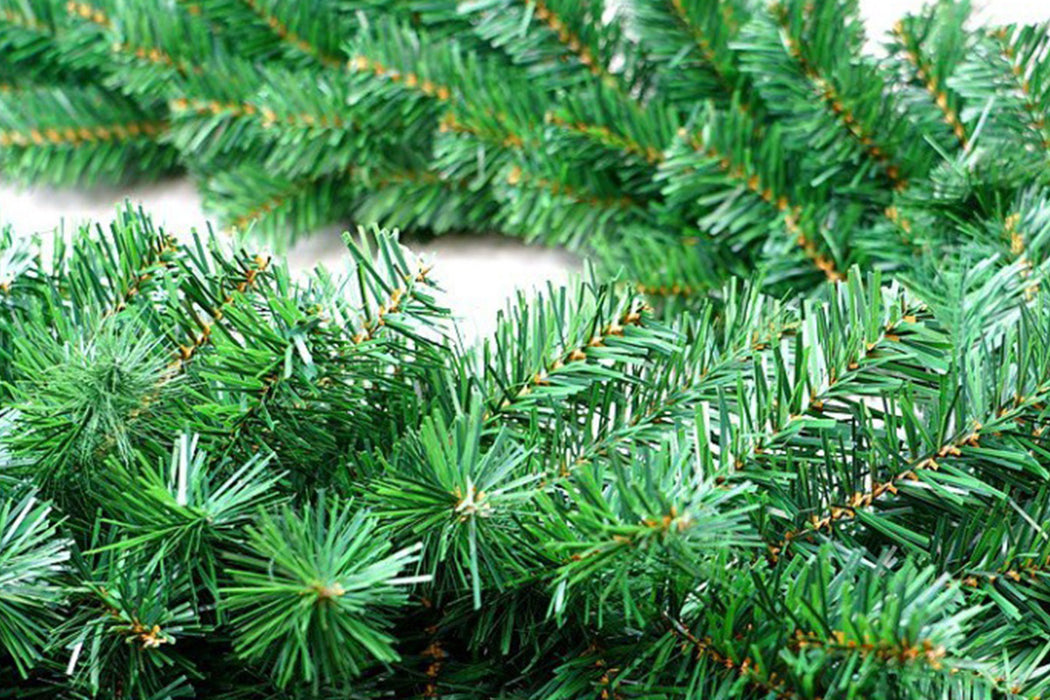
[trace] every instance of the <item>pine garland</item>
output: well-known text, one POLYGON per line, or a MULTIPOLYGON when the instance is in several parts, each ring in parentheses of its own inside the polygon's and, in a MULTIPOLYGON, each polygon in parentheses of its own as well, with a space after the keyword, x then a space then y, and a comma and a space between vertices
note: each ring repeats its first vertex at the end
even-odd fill
POLYGON ((491 337, 466 343, 441 300, 440 273, 377 227, 347 235, 346 267, 293 278, 284 264, 241 237, 168 234, 128 207, 107 226, 81 226, 42 255, 40 240, 0 234, 0 698, 665 698, 1047 698, 1050 343, 1047 27, 974 28, 966 3, 939 2, 895 25, 882 60, 867 55, 854 3, 836 0, 628 2, 613 14, 600 3, 561 0, 200 0, 181 2, 0 0, 0 167, 14 178, 92 184, 188 169, 225 223, 284 244, 323 222, 389 220, 417 230, 490 229, 577 248, 595 263, 581 281, 510 301, 491 337))
POLYGON ((900 21, 886 39, 889 57, 877 60, 861 50, 866 39, 852 0, 757 4, 749 0, 628 2, 605 14, 601 3, 505 0, 376 3, 366 0, 149 2, 17 0, 0 14, 0 77, 11 75, 12 91, 0 93, 0 167, 13 178, 56 182, 110 182, 168 172, 179 163, 199 181, 207 207, 235 229, 253 228, 280 245, 327 221, 390 221, 410 230, 495 230, 577 248, 649 288, 682 284, 718 289, 728 277, 761 268, 772 292, 808 289, 857 265, 914 278, 916 253, 937 258, 958 247, 957 226, 937 214, 945 207, 968 210, 970 191, 988 194, 966 222, 993 219, 1004 199, 1046 184, 1047 90, 1046 27, 971 27, 968 4, 944 0, 900 21), (699 239, 697 250, 637 260, 634 240, 655 237, 672 246, 699 239))
MULTIPOLYGON (((826 697, 849 691, 872 697, 1039 695, 1046 690, 1044 627, 1047 402, 1050 397, 1050 317, 1038 270, 1023 259, 1001 268, 995 260, 932 284, 928 295, 854 271, 806 298, 781 303, 747 283, 690 299, 690 313, 651 306, 625 281, 589 282, 512 302, 490 341, 464 346, 437 300, 434 272, 381 231, 352 241, 348 272, 293 281, 280 262, 203 238, 180 243, 128 209, 106 230, 84 227, 48 262, 9 235, 4 241, 3 372, 6 379, 0 505, 0 625, 7 694, 18 697, 55 692, 91 697, 535 696, 826 697)), ((1015 232, 1031 215, 1006 222, 1015 232)))

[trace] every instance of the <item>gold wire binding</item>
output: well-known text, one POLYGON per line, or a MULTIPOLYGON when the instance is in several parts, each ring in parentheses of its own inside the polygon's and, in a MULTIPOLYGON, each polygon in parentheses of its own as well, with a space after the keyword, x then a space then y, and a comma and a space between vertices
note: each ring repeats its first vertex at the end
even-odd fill
POLYGON ((786 680, 778 676, 775 672, 767 673, 761 669, 760 664, 747 657, 739 663, 717 649, 710 637, 700 639, 679 622, 664 613, 664 617, 670 624, 672 632, 682 640, 682 650, 692 648, 697 658, 708 658, 716 664, 736 674, 755 688, 766 693, 774 693, 777 700, 795 700, 797 693, 786 687, 786 680))
POLYGON ((156 246, 151 245, 143 259, 141 268, 135 272, 126 289, 118 298, 114 306, 102 316, 106 318, 124 310, 134 297, 138 295, 144 283, 148 282, 152 277, 150 270, 163 262, 164 256, 177 252, 178 244, 174 237, 167 236, 156 246))
MULTIPOLYGON (((172 361, 169 365, 169 371, 174 373, 183 370, 186 364, 191 361, 199 349, 208 343, 212 335, 212 323, 201 322, 201 333, 192 337, 188 344, 180 345, 172 361)), ((244 279, 236 284, 233 289, 242 294, 254 289, 261 274, 267 270, 271 261, 270 257, 255 256, 248 267, 244 271, 244 279)), ((231 305, 235 298, 232 293, 227 293, 222 300, 210 313, 213 322, 218 322, 223 318, 225 309, 231 305)))
POLYGON ((385 78, 395 83, 402 84, 407 88, 444 102, 450 100, 452 93, 449 87, 435 83, 412 72, 402 72, 395 69, 390 69, 384 66, 378 61, 374 61, 363 55, 358 55, 347 61, 347 66, 350 70, 361 73, 370 72, 377 77, 385 78))
POLYGON ((169 105, 173 112, 183 113, 192 112, 200 116, 217 116, 228 114, 235 117, 256 117, 261 121, 264 128, 271 128, 280 122, 293 126, 307 128, 341 128, 348 124, 340 115, 316 115, 306 112, 289 114, 281 116, 268 106, 257 106, 247 102, 237 103, 179 97, 169 101, 169 105))
POLYGON ((265 215, 281 207, 290 199, 306 190, 315 180, 308 178, 294 181, 283 191, 276 194, 233 220, 231 226, 233 230, 243 230, 250 224, 265 215))
POLYGON ((652 165, 660 163, 664 158, 663 153, 651 145, 647 147, 627 137, 613 133, 608 127, 582 122, 571 122, 551 112, 547 112, 545 120, 549 123, 567 130, 594 138, 604 145, 613 149, 624 151, 642 158, 652 165))
POLYGON ((914 38, 908 35, 903 22, 899 21, 893 26, 893 33, 897 36, 905 50, 905 55, 916 71, 918 77, 932 97, 935 104, 941 110, 945 122, 951 129, 963 148, 967 148, 968 140, 966 129, 961 120, 957 111, 950 106, 948 94, 942 89, 927 62, 923 60, 918 43, 914 38))
POLYGON ((679 22, 689 31, 704 57, 716 70, 716 73, 721 80, 724 77, 718 67, 718 63, 717 56, 711 43, 701 30, 692 21, 686 9, 683 4, 682 0, 671 0, 671 5, 679 22))
MULTIPOLYGON (((393 290, 388 298, 378 307, 375 317, 365 324, 361 331, 352 338, 353 344, 358 345, 374 339, 379 329, 385 325, 385 316, 400 312, 404 301, 409 297, 407 290, 403 287, 398 287, 393 290)), ((425 281, 426 270, 421 269, 416 281, 425 281)))
MULTIPOLYGON (((716 78, 727 94, 732 96, 737 90, 726 76, 724 67, 719 63, 718 58, 710 42, 699 27, 694 24, 681 0, 670 0, 677 20, 690 35, 696 43, 705 59, 710 65, 716 78)), ((739 27, 733 14, 733 7, 732 3, 726 3, 721 8, 722 17, 731 34, 735 34, 739 27)), ((751 105, 746 101, 742 100, 737 103, 737 110, 746 115, 752 115, 751 105)))
POLYGON ((507 173, 506 182, 512 186, 531 186, 538 189, 545 189, 557 196, 564 196, 578 203, 605 208, 617 208, 626 210, 639 207, 638 203, 626 195, 618 198, 604 198, 593 195, 583 195, 574 188, 565 184, 543 178, 532 178, 527 176, 519 166, 515 166, 507 173))
POLYGON ((786 8, 778 3, 773 3, 769 9, 778 22, 790 56, 798 63, 803 72, 810 80, 821 96, 853 137, 880 166, 895 189, 899 191, 906 189, 908 184, 901 174, 899 166, 895 164, 884 148, 876 143, 873 136, 864 130, 851 110, 842 102, 842 98, 836 87, 821 75, 805 55, 798 40, 791 35, 786 8))
POLYGON ((694 150, 718 162, 719 167, 732 178, 743 184, 749 191, 783 214, 785 228, 795 239, 796 244, 800 247, 807 258, 811 260, 816 267, 824 273, 827 280, 835 282, 843 280, 844 276, 836 267, 833 260, 822 254, 810 235, 801 227, 802 210, 800 206, 792 205, 785 195, 778 195, 771 187, 764 184, 758 174, 750 172, 745 167, 735 163, 726 155, 713 147, 706 147, 700 134, 689 134, 683 127, 678 133, 694 150))
POLYGON ((596 60, 588 47, 567 26, 558 16, 551 11, 543 0, 535 0, 535 17, 547 25, 550 30, 556 34, 559 41, 567 47, 592 74, 598 76, 603 74, 604 70, 596 60))
MULTIPOLYGON (((577 362, 585 362, 588 357, 588 349, 602 347, 613 337, 623 336, 627 326, 642 327, 645 313, 650 309, 644 305, 636 305, 618 318, 605 326, 594 336, 584 344, 567 351, 559 358, 554 360, 551 364, 535 373, 518 392, 514 399, 526 397, 537 387, 548 386, 550 382, 550 376, 560 370, 567 365, 577 362)), ((503 401, 500 408, 507 408, 512 405, 512 401, 509 397, 503 401)))
POLYGON ((673 296, 689 297, 700 292, 700 288, 694 286, 675 283, 668 285, 647 285, 643 283, 639 283, 634 286, 638 292, 650 296, 660 296, 664 297, 673 296))
POLYGON ((576 34, 571 31, 565 22, 552 11, 543 0, 535 0, 535 17, 545 24, 557 37, 559 42, 563 44, 592 75, 600 78, 604 84, 626 95, 625 89, 616 76, 609 72, 594 56, 591 51, 576 34))
POLYGON ((162 120, 75 127, 35 127, 25 131, 12 130, 0 132, 0 146, 7 147, 14 146, 21 147, 51 145, 57 146, 68 145, 78 146, 87 143, 127 140, 142 137, 153 138, 164 132, 168 126, 168 122, 162 120))
MULTIPOLYGON (((177 60, 157 47, 148 47, 138 46, 125 42, 116 41, 110 46, 113 52, 132 56, 140 60, 156 65, 166 66, 174 69, 182 75, 186 75, 190 73, 201 74, 204 70, 202 66, 193 66, 184 61, 177 60)), ((66 6, 68 13, 107 29, 112 28, 112 22, 104 11, 86 3, 70 1, 66 6)))
POLYGON ((242 0, 260 19, 264 21, 277 36, 283 41, 290 44, 304 53, 313 57, 326 67, 333 68, 340 66, 342 62, 338 57, 328 54, 291 30, 287 25, 274 15, 270 14, 265 7, 255 0, 242 0))
MULTIPOLYGON (((771 330, 771 335, 763 339, 754 338, 752 342, 736 350, 714 367, 705 367, 699 373, 699 379, 704 380, 724 369, 747 359, 752 352, 762 350, 783 338, 795 334, 793 329, 787 327, 771 330)), ((596 456, 604 454, 628 439, 630 435, 628 432, 621 432, 595 442, 580 457, 576 458, 572 466, 563 461, 558 470, 558 477, 565 478, 570 476, 575 467, 585 465, 596 456)), ((667 412, 686 399, 689 389, 688 385, 683 385, 682 392, 666 402, 653 405, 630 419, 629 426, 634 427, 639 425, 644 421, 658 421, 660 413, 667 412)), ((715 482, 721 486, 726 482, 723 477, 718 477, 715 482)))
POLYGON ((1010 65, 1011 74, 1025 103, 1025 110, 1029 119, 1029 128, 1036 132, 1042 140, 1042 148, 1050 150, 1050 131, 1047 127, 1046 115, 1040 111, 1040 107, 1032 94, 1029 80, 1023 76, 1023 66, 1016 62, 1017 56, 1016 51, 1009 43, 1009 32, 1005 26, 990 34, 998 44, 1002 58, 1010 65))
POLYGON ((513 133, 502 135, 489 130, 482 130, 458 121, 453 113, 449 111, 444 114, 439 122, 439 133, 448 133, 465 134, 496 145, 521 150, 525 145, 525 140, 520 136, 513 133))
MULTIPOLYGON (((961 456, 963 447, 979 447, 982 425, 975 422, 970 431, 943 444, 933 453, 912 461, 907 469, 890 477, 886 482, 875 482, 868 492, 855 492, 844 506, 830 506, 823 516, 812 515, 806 529, 786 531, 780 547, 770 546, 770 554, 774 561, 794 541, 803 537, 809 537, 824 529, 831 531, 833 522, 855 519, 858 509, 869 507, 885 493, 898 493, 897 485, 907 481, 919 481, 916 472, 928 470, 937 471, 940 466, 937 460, 961 456)), ((1004 417, 1026 405, 1038 403, 1042 396, 1050 392, 1050 384, 1037 389, 1031 397, 1016 397, 996 411, 998 417, 1004 417)))
MULTIPOLYGON (((159 399, 165 385, 187 366, 201 347, 208 343, 212 335, 212 324, 220 321, 223 317, 224 311, 234 300, 233 294, 228 294, 214 309, 210 310, 211 322, 196 321, 201 325, 201 332, 193 337, 189 344, 179 345, 165 371, 154 385, 151 392, 145 396, 138 406, 128 413, 128 421, 132 421, 148 411, 151 405, 159 399)), ((253 289, 261 273, 269 267, 271 261, 269 257, 255 256, 245 271, 245 280, 235 285, 238 292, 245 293, 253 289)), ((99 446, 98 453, 103 455, 113 444, 116 438, 110 437, 105 443, 99 446)))
POLYGON ((942 670, 947 652, 945 648, 929 639, 923 639, 914 644, 904 640, 898 643, 881 640, 872 641, 868 635, 863 635, 860 640, 849 639, 843 630, 832 630, 829 639, 813 633, 805 633, 800 629, 796 629, 791 645, 797 651, 808 649, 821 649, 854 653, 863 658, 874 657, 884 662, 895 661, 901 664, 924 663, 934 670, 942 670))
POLYGON ((109 28, 112 24, 108 16, 103 10, 85 2, 77 2, 72 0, 66 4, 67 11, 70 15, 74 15, 98 25, 109 28))

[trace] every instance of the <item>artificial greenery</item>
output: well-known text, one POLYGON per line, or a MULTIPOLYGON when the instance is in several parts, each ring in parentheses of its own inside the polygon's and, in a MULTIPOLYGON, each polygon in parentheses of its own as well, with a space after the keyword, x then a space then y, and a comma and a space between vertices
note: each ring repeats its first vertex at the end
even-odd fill
POLYGON ((974 27, 965 3, 940 2, 896 25, 882 59, 869 55, 853 2, 633 1, 610 6, 565 0, 200 0, 196 2, 0 0, 0 167, 11 176, 53 183, 104 183, 189 169, 226 223, 283 244, 325 220, 388 221, 415 230, 492 229, 577 248, 592 261, 582 281, 511 301, 490 338, 465 340, 442 302, 439 273, 376 227, 348 237, 347 268, 298 278, 243 236, 167 234, 130 208, 107 226, 83 226, 45 246, 6 230, 0 238, 0 698, 665 698, 970 700, 1050 695, 1050 446, 1050 341, 1047 27, 974 27))
POLYGON ((460 342, 431 270, 382 231, 350 238, 350 268, 293 282, 283 265, 208 237, 179 243, 128 208, 106 229, 83 226, 45 260, 32 240, 4 238, 0 334, 3 411, 0 491, 0 697, 139 698, 527 697, 926 698, 1038 697, 1049 687, 1047 596, 1050 453, 1044 439, 1050 395, 1050 298, 1029 266, 987 264, 936 279, 923 294, 858 270, 806 298, 778 302, 756 284, 735 283, 680 307, 648 304, 625 280, 589 281, 511 302, 492 339, 460 342))
MULTIPOLYGON (((1047 180, 1050 88, 1046 25, 991 28, 972 24, 969 3, 944 0, 898 22, 874 56, 852 0, 630 0, 606 4, 594 0, 3 0, 0 5, 0 167, 9 177, 53 183, 105 183, 185 169, 199 182, 207 207, 231 227, 264 233, 281 247, 324 222, 387 222, 407 230, 499 231, 579 249, 612 271, 623 268, 644 288, 703 291, 759 267, 774 294, 803 290, 844 275, 851 265, 924 277, 912 264, 917 256, 935 259, 956 248, 968 226, 1003 225, 1003 219, 1026 207, 1025 193, 1047 180)), ((1008 236, 979 257, 1017 249, 1008 236)))

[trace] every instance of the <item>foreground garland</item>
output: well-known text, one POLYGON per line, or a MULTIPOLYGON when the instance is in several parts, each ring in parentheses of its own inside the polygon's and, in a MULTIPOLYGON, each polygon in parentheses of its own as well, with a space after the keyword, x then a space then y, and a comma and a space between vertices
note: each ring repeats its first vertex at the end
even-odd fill
POLYGON ((600 266, 592 280, 510 304, 493 337, 471 348, 461 343, 428 268, 381 231, 350 240, 349 270, 294 281, 281 263, 201 237, 178 242, 129 209, 106 229, 79 229, 45 261, 34 244, 4 233, 0 268, 0 697, 151 698, 505 697, 510 698, 1042 698, 1050 692, 1047 400, 1050 393, 1050 298, 1045 290, 1050 239, 1050 65, 1047 27, 971 28, 968 4, 942 1, 896 25, 884 60, 865 55, 855 3, 837 0, 625 2, 616 18, 600 20, 602 4, 575 0, 201 0, 197 2, 0 0, 0 167, 7 176, 56 183, 112 182, 188 168, 225 222, 284 242, 328 219, 389 220, 417 229, 493 229, 579 248, 600 266))
POLYGON ((1048 511, 1046 426, 1050 379, 1050 299, 1029 264, 988 264, 911 291, 854 272, 805 302, 779 303, 742 284, 693 301, 692 314, 646 303, 622 282, 587 282, 511 303, 493 337, 471 349, 457 343, 430 270, 383 232, 350 241, 350 269, 294 282, 280 263, 201 238, 179 243, 128 209, 107 230, 82 228, 45 263, 31 245, 4 238, 0 332, 4 454, 0 478, 0 696, 93 698, 580 697, 885 698, 1039 697, 1047 692, 1048 511))

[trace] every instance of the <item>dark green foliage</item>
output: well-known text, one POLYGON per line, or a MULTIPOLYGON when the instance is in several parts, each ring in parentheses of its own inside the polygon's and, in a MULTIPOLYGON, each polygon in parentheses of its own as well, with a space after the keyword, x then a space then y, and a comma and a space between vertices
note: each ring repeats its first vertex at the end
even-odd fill
POLYGON ((0 522, 3 526, 0 543, 0 640, 9 662, 13 662, 17 671, 23 675, 39 661, 41 649, 48 640, 50 630, 58 619, 54 606, 62 598, 62 589, 58 580, 65 562, 69 559, 69 542, 61 538, 49 507, 40 501, 32 490, 6 479, 0 483, 4 491, 0 506, 0 522))
POLYGON ((0 0, 1 163, 8 172, 56 181, 104 181, 161 171, 177 159, 199 179, 209 203, 237 228, 255 227, 282 242, 329 219, 396 220, 409 228, 494 229, 579 248, 598 264, 581 282, 512 300, 489 339, 462 341, 429 267, 380 230, 348 237, 348 268, 293 278, 282 264, 211 235, 174 239, 128 208, 107 228, 79 228, 44 260, 37 241, 0 235, 0 697, 287 699, 414 697, 462 698, 1028 700, 1050 695, 1050 488, 1050 327, 1047 114, 1050 98, 1046 27, 974 28, 967 3, 938 2, 894 27, 885 59, 867 56, 854 2, 832 0, 623 2, 618 14, 596 2, 517 0, 202 0, 195 2, 0 0))
MULTIPOLYGON (((159 693, 161 697, 173 697, 176 690, 184 693, 190 690, 188 678, 196 675, 193 662, 181 650, 203 636, 210 626, 193 606, 191 584, 179 566, 141 552, 125 553, 112 550, 77 553, 70 571, 76 582, 68 588, 66 604, 68 612, 56 629, 48 647, 62 662, 67 688, 91 697, 112 697, 116 691, 144 697, 159 693)), ((98 534, 96 529, 93 545, 112 543, 113 535, 98 534)))
MULTIPOLYGON (((218 659, 241 659, 262 673, 272 669, 275 687, 344 683, 379 662, 395 661, 392 614, 406 603, 408 587, 430 578, 409 572, 418 544, 392 554, 388 538, 376 536, 377 521, 348 500, 368 463, 351 455, 381 456, 433 400, 428 383, 447 367, 449 351, 442 327, 448 314, 432 300, 428 270, 383 233, 353 243, 354 263, 346 276, 319 272, 307 282, 294 282, 266 257, 227 253, 215 238, 180 245, 129 209, 105 233, 81 228, 48 264, 30 254, 9 286, 5 334, 12 336, 0 501, 3 548, 0 552, 0 639, 25 692, 57 683, 76 697, 173 697, 192 693, 218 659), (67 517, 61 534, 30 485, 60 504, 67 517), (333 649, 323 666, 313 666, 320 648, 333 649), (335 488, 328 506, 317 492, 319 486, 335 488)), ((219 690, 229 678, 220 675, 210 687, 219 690)))
POLYGON ((160 399, 172 391, 174 382, 165 377, 166 355, 156 342, 143 333, 143 327, 132 317, 114 317, 102 321, 97 333, 72 345, 51 336, 51 329, 28 328, 16 341, 17 370, 23 379, 13 389, 13 407, 26 431, 13 438, 18 444, 15 450, 39 455, 31 464, 24 465, 42 486, 79 479, 95 468, 98 458, 113 448, 125 458, 131 454, 131 433, 139 431, 147 432, 164 428, 150 423, 149 408, 155 399, 160 399))
MULTIPOLYGON (((941 0, 899 22, 887 38, 888 57, 869 56, 855 1, 791 0, 765 5, 745 0, 662 0, 615 3, 539 0, 309 0, 150 0, 146 2, 19 0, 0 4, 0 75, 9 75, 10 91, 0 94, 0 164, 13 176, 56 182, 96 182, 164 172, 178 160, 199 182, 208 207, 236 229, 252 226, 280 245, 328 221, 390 221, 416 230, 496 230, 578 248, 649 288, 700 292, 758 267, 771 291, 808 289, 856 264, 922 277, 915 253, 946 254, 961 243, 956 223, 978 224, 989 217, 970 200, 984 192, 994 210, 1033 185, 1046 185, 1050 92, 1046 26, 990 28, 971 27, 969 3, 941 0), (959 220, 929 216, 932 203, 953 209, 959 220), (658 256, 646 249, 655 237, 676 253, 658 256)), ((981 246, 984 258, 1011 249, 1002 240, 981 246)))
POLYGON ((300 515, 286 508, 261 517, 257 527, 248 529, 244 553, 229 555, 231 585, 222 591, 230 614, 236 655, 250 661, 262 662, 272 669, 274 682, 281 687, 341 678, 357 677, 369 664, 398 660, 393 638, 384 631, 390 627, 389 614, 406 605, 407 595, 398 589, 428 578, 397 577, 414 559, 415 546, 388 555, 389 542, 375 537, 375 525, 368 513, 354 508, 352 503, 330 507, 321 501, 300 515))
POLYGON ((196 439, 184 434, 176 442, 170 459, 157 465, 139 464, 127 470, 119 459, 111 460, 105 467, 106 473, 98 479, 98 486, 113 520, 129 536, 110 547, 117 549, 143 549, 177 561, 181 567, 196 572, 195 580, 204 583, 217 581, 218 546, 236 536, 241 528, 251 522, 259 507, 280 499, 274 487, 283 475, 270 469, 269 459, 254 457, 236 470, 210 470, 208 457, 196 449, 196 439), (225 471, 229 476, 219 481, 225 471))
MULTIPOLYGON (((777 302, 749 283, 654 309, 621 280, 586 282, 511 303, 491 339, 466 346, 456 339, 427 267, 383 232, 350 239, 350 269, 292 281, 282 265, 206 238, 180 244, 128 209, 107 230, 83 228, 47 262, 8 238, 6 257, 15 261, 2 323, 9 345, 0 491, 0 646, 6 695, 102 698, 542 697, 913 698, 1033 697, 1046 692, 1048 452, 1045 440, 1050 382, 1050 317, 1043 265, 959 259, 910 288, 857 271, 804 297, 777 302)), ((1040 198, 1028 195, 1009 226, 1026 229, 1036 251, 1050 228, 1040 198)), ((959 232, 976 240, 1000 234, 991 223, 959 232)))

